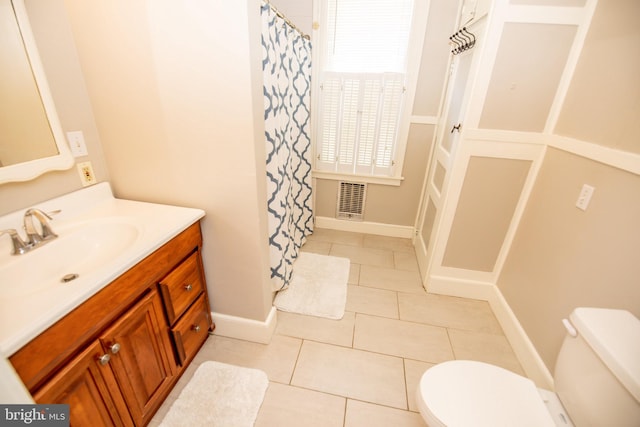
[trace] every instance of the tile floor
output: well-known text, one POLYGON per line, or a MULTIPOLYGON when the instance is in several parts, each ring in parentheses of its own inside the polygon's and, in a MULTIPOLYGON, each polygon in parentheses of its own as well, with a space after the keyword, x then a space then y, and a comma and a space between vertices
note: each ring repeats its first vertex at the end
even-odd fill
POLYGON ((319 426, 371 427, 380 426, 425 426, 415 403, 415 390, 422 373, 434 364, 451 359, 470 359, 488 362, 522 374, 522 369, 487 302, 427 294, 421 286, 415 253, 410 240, 322 229, 317 229, 302 249, 306 251, 349 258, 351 265, 346 314, 338 321, 282 312, 278 312, 277 328, 270 344, 266 345, 218 336, 210 337, 152 422, 152 426, 157 425, 201 362, 211 360, 264 370, 268 374, 270 384, 256 421, 256 427, 319 426))

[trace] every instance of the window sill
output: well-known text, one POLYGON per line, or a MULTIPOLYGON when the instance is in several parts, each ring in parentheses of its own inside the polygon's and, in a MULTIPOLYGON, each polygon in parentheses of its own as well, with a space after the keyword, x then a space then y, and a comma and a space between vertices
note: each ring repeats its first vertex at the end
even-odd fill
POLYGON ((403 177, 387 177, 367 175, 346 174, 316 170, 312 170, 312 177, 314 178, 332 180, 343 181, 367 183, 394 186, 399 186, 404 179, 403 177))

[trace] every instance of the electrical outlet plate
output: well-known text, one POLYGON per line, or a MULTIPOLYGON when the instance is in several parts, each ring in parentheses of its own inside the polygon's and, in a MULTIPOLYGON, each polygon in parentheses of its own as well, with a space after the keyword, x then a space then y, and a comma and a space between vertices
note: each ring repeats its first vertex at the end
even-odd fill
POLYGON ((75 157, 87 156, 88 153, 84 138, 82 131, 71 131, 67 133, 67 138, 72 155, 75 157))
POLYGON ((576 207, 584 211, 586 211, 592 196, 595 189, 594 187, 587 184, 584 184, 578 198, 576 202, 576 207))
POLYGON ((83 162, 77 164, 78 173, 79 173, 83 187, 89 186, 97 183, 92 167, 91 162, 83 162))

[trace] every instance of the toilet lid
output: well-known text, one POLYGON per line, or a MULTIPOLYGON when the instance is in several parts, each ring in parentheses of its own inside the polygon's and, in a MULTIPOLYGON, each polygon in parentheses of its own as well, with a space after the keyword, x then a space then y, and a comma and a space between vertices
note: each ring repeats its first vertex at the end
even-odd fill
POLYGON ((420 403, 421 411, 428 411, 424 418, 435 418, 447 427, 467 426, 482 427, 525 427, 529 426, 533 427, 556 426, 546 408, 535 385, 531 380, 499 367, 480 362, 457 360, 442 363, 428 369, 422 377, 419 386, 420 403))

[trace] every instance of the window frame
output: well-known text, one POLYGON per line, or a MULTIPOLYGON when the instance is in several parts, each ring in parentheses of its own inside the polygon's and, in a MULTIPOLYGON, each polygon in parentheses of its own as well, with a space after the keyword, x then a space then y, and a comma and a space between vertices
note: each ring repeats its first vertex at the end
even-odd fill
POLYGON ((313 77, 322 75, 324 61, 322 57, 327 41, 327 35, 323 28, 323 23, 327 22, 325 17, 328 0, 315 0, 313 4, 313 21, 312 78, 312 91, 311 96, 312 110, 319 113, 311 115, 311 136, 313 152, 313 176, 317 178, 335 180, 356 180, 363 182, 386 185, 399 186, 403 180, 403 170, 409 132, 423 47, 423 43, 426 31, 429 7, 429 0, 414 0, 411 28, 407 53, 407 61, 405 77, 405 92, 402 104, 396 143, 390 175, 375 175, 327 171, 318 168, 316 164, 318 153, 317 127, 319 122, 321 91, 321 79, 313 77))

